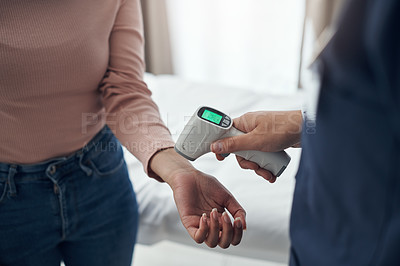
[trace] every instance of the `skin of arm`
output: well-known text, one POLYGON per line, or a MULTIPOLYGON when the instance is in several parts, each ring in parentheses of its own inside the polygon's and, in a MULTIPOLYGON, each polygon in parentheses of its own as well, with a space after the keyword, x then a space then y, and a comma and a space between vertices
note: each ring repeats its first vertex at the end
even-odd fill
MULTIPOLYGON (((239 136, 229 137, 215 142, 211 144, 211 151, 215 153, 218 160, 222 160, 225 158, 219 154, 231 153, 236 151, 247 150, 255 150, 267 152, 275 152, 283 150, 290 147, 300 147, 300 140, 303 120, 301 110, 295 110, 293 111, 267 111, 251 112, 234 119, 233 126, 246 134, 239 136)), ((248 161, 241 157, 236 156, 239 164, 243 169, 255 170, 255 173, 272 183, 276 182, 276 177, 266 170, 261 168, 255 163, 248 161)))

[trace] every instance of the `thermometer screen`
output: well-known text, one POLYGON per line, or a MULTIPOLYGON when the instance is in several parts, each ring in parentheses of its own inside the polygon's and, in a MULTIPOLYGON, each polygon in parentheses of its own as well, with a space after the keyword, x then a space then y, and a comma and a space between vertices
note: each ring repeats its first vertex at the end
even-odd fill
POLYGON ((201 117, 209 121, 214 123, 219 124, 222 118, 222 116, 215 113, 211 111, 206 109, 203 113, 201 117))

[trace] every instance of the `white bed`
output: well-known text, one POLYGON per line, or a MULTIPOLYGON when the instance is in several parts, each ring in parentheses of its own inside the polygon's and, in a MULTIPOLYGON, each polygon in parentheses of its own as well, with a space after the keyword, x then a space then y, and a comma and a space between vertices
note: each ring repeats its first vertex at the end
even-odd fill
MULTIPOLYGON (((197 168, 216 177, 231 191, 246 210, 248 228, 240 245, 224 250, 220 248, 212 249, 214 251, 287 264, 289 247, 288 227, 294 184, 294 177, 297 170, 300 154, 300 149, 289 149, 292 160, 289 166, 275 184, 270 184, 250 171, 243 170, 237 165, 234 155, 229 156, 224 162, 218 162, 212 154, 205 155, 193 163, 197 168)), ((275 96, 250 92, 244 89, 201 84, 184 81, 172 76, 158 76, 146 75, 146 81, 153 92, 153 97, 159 106, 162 117, 176 140, 189 118, 199 105, 208 105, 224 111, 232 117, 236 117, 248 111, 296 109, 300 108, 302 101, 302 94, 298 94, 290 96, 275 96)), ((173 200, 172 193, 168 185, 156 182, 145 175, 140 164, 133 156, 126 152, 126 158, 140 207, 140 226, 138 238, 139 243, 149 245, 167 240, 191 246, 197 246, 209 249, 204 244, 199 246, 190 237, 181 223, 173 200)))

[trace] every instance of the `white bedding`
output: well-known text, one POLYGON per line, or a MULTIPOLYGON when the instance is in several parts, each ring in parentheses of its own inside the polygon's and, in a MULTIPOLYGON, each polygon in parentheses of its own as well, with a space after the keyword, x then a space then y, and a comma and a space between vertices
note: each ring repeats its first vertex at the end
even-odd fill
MULTIPOLYGON (((245 233, 242 243, 238 246, 223 250, 219 248, 213 250, 225 253, 278 262, 287 262, 289 247, 288 229, 295 174, 297 170, 300 153, 300 149, 289 149, 292 160, 288 167, 275 184, 270 184, 250 171, 243 170, 237 165, 235 156, 231 155, 223 162, 218 162, 212 154, 208 154, 196 160, 194 164, 197 168, 216 177, 231 191, 246 210, 248 229, 245 233)), ((274 96, 250 92, 244 89, 192 83, 184 81, 172 76, 158 76, 146 75, 146 81, 153 92, 153 98, 159 106, 162 117, 176 140, 189 118, 200 105, 207 105, 219 109, 232 117, 236 117, 248 111, 267 110, 300 109, 302 98, 301 94, 290 96, 274 96)), ((153 244, 163 240, 169 240, 193 246, 198 246, 190 237, 181 223, 173 200, 172 193, 168 185, 156 182, 145 175, 141 166, 133 156, 126 152, 126 158, 129 170, 139 203, 141 215, 138 242, 144 244, 153 244)))

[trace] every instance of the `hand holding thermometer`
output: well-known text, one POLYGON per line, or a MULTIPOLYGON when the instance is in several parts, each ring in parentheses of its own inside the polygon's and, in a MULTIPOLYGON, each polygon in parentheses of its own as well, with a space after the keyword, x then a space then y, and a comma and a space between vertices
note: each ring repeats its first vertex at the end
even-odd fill
MULTIPOLYGON (((181 155, 187 159, 194 161, 199 157, 211 151, 210 146, 213 142, 223 138, 241 135, 245 134, 232 126, 233 122, 229 116, 219 111, 209 107, 200 107, 191 118, 184 128, 175 145, 175 150, 181 155)), ((285 151, 275 152, 264 152, 251 150, 249 151, 243 151, 233 152, 237 155, 255 163, 267 170, 277 177, 281 175, 286 168, 291 158, 285 151)))

